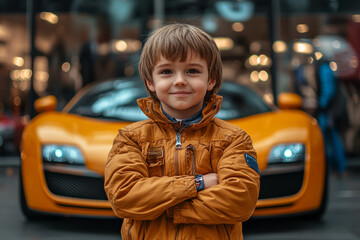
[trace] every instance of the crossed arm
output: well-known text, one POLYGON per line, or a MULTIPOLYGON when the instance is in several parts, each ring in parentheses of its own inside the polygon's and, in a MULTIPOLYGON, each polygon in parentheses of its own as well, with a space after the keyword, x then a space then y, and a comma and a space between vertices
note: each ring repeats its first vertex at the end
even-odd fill
POLYGON ((166 211, 175 223, 194 223, 209 224, 232 223, 247 220, 251 215, 255 207, 259 191, 259 175, 247 165, 243 156, 245 152, 256 156, 255 151, 252 147, 250 138, 240 139, 230 144, 231 151, 225 151, 223 156, 218 165, 217 173, 204 174, 205 189, 197 193, 194 176, 175 176, 149 177, 147 166, 137 145, 131 141, 129 137, 121 132, 116 138, 107 163, 105 173, 105 189, 114 211, 119 217, 143 220, 149 220, 157 218, 166 211))

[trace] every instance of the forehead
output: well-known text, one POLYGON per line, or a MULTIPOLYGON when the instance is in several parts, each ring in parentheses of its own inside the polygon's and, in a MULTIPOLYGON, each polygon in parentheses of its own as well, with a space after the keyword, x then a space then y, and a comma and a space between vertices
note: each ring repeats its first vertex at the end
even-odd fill
POLYGON ((167 63, 181 62, 182 63, 195 63, 202 64, 206 65, 206 60, 203 58, 201 58, 200 54, 197 53, 193 51, 188 51, 188 53, 185 58, 185 56, 178 56, 177 58, 173 57, 165 56, 163 54, 159 54, 154 63, 154 67, 155 67, 160 64, 167 63))

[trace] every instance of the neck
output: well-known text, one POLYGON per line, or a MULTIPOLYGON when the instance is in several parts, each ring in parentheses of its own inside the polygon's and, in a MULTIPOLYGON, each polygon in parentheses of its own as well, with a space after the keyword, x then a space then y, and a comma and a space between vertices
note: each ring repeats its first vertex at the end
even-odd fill
POLYGON ((181 110, 172 108, 169 106, 161 104, 161 106, 162 110, 172 117, 181 120, 189 118, 193 116, 203 109, 204 104, 202 102, 201 104, 194 106, 185 110, 181 110))
POLYGON ((202 108, 194 114, 188 117, 184 117, 183 114, 181 118, 175 117, 167 113, 161 105, 161 108, 163 112, 168 119, 173 122, 181 121, 188 122, 192 122, 194 121, 199 122, 196 120, 202 119, 202 110, 205 108, 206 104, 203 104, 202 108))

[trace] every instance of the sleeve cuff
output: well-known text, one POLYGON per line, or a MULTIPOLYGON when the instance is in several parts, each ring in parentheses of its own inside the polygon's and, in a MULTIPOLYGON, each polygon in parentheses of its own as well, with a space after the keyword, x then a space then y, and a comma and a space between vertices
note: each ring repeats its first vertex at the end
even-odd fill
POLYGON ((173 197, 176 198, 185 198, 185 200, 191 198, 196 197, 197 195, 197 191, 195 183, 195 177, 193 176, 188 176, 184 177, 178 178, 173 181, 173 197))

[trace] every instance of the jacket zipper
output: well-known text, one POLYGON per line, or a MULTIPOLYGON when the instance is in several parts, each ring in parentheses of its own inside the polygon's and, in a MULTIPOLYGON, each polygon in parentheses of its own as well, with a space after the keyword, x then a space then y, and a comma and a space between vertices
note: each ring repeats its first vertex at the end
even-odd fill
POLYGON ((178 156, 178 150, 182 149, 181 136, 182 131, 184 129, 181 129, 181 130, 176 132, 176 136, 175 153, 175 175, 178 176, 179 174, 178 156))
POLYGON ((180 131, 176 133, 176 143, 175 148, 178 149, 182 149, 181 136, 181 132, 183 131, 180 131))

